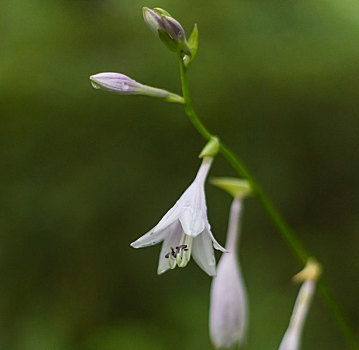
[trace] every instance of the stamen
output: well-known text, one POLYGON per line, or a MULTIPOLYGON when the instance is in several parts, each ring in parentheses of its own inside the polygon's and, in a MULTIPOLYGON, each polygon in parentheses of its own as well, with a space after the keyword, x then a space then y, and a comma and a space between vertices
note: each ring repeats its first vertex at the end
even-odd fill
POLYGON ((171 251, 166 254, 164 258, 169 259, 169 266, 172 270, 173 269, 177 266, 181 267, 185 267, 188 263, 190 259, 191 254, 192 242, 192 237, 189 236, 183 233, 180 240, 179 245, 174 248, 173 246, 170 247, 171 251))
POLYGON ((171 254, 169 257, 169 267, 170 269, 174 269, 176 266, 176 261, 171 254))

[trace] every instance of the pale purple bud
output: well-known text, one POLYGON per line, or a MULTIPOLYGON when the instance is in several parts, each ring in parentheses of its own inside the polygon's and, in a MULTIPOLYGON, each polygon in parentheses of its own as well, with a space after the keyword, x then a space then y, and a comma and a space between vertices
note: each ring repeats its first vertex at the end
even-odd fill
POLYGON ((185 41, 185 32, 183 28, 179 22, 173 18, 168 16, 162 16, 162 20, 166 29, 167 34, 169 34, 174 40, 178 42, 182 42, 185 41))
POLYGON ((108 91, 123 95, 134 95, 138 94, 161 98, 165 99, 171 102, 183 103, 183 98, 179 96, 168 91, 141 84, 125 75, 117 73, 99 73, 90 77, 91 82, 94 88, 108 91))
POLYGON ((101 89, 124 95, 137 94, 141 91, 143 85, 139 83, 125 75, 117 73, 107 72, 105 73, 101 73, 94 75, 90 77, 91 82, 94 88, 101 89))
POLYGON ((101 73, 90 76, 90 78, 92 85, 95 89, 100 89, 113 92, 117 94, 124 95, 146 95, 155 97, 166 98, 170 96, 170 94, 168 91, 141 84, 134 80, 123 74, 117 73, 101 73))
POLYGON ((248 323, 248 305, 246 289, 242 276, 241 270, 236 251, 239 232, 239 222, 241 210, 241 202, 238 197, 232 202, 226 248, 229 252, 223 255, 217 267, 217 275, 213 279, 211 290, 210 311, 210 336, 212 341, 216 348, 230 348, 237 343, 240 347, 245 342, 248 323))
POLYGON ((143 14, 144 20, 145 22, 153 33, 158 36, 158 30, 166 31, 166 29, 163 22, 162 21, 161 15, 160 15, 153 10, 146 7, 144 7, 143 10, 143 14))

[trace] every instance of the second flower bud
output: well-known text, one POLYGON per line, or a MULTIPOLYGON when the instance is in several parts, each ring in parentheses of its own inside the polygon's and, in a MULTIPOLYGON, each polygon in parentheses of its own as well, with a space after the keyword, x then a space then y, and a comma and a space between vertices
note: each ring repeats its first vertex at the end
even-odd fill
POLYGON ((158 8, 150 9, 144 6, 143 11, 143 16, 146 23, 153 33, 155 33, 168 48, 172 51, 185 54, 191 56, 191 51, 187 42, 185 32, 183 28, 180 23, 176 20, 166 11, 162 9, 158 8))

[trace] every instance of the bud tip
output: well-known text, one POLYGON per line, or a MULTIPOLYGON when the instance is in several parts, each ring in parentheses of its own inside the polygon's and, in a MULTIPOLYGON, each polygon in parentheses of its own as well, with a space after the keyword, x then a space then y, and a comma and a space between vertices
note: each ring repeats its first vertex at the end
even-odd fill
POLYGON ((299 283, 303 282, 307 280, 317 280, 320 276, 322 272, 322 267, 317 261, 315 258, 309 258, 304 268, 298 273, 293 277, 293 281, 297 283, 299 283))
POLYGON ((214 136, 212 136, 200 153, 199 158, 209 157, 213 157, 217 155, 218 151, 219 151, 220 143, 218 138, 214 136))
POLYGON ((248 181, 243 179, 226 177, 217 177, 219 178, 214 178, 210 179, 210 183, 224 190, 230 194, 235 198, 239 198, 237 199, 243 198, 252 194, 252 190, 250 185, 248 181))

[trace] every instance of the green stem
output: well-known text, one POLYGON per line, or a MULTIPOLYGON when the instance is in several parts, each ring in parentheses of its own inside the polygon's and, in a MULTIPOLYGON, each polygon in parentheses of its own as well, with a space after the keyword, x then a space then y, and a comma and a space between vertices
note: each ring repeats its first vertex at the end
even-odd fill
MULTIPOLYGON (((277 228, 281 236, 287 244, 293 253, 301 263, 305 264, 310 255, 307 250, 287 224, 271 202, 248 170, 238 158, 228 147, 221 143, 220 146, 220 152, 223 156, 237 172, 241 176, 249 182, 254 193, 272 221, 277 228)), ((331 313, 346 342, 350 349, 355 350, 359 350, 359 342, 354 332, 345 317, 338 303, 331 292, 325 280, 322 277, 319 283, 319 290, 323 299, 331 313)), ((185 101, 185 112, 196 129, 207 141, 213 136, 198 117, 194 110, 191 102, 186 68, 180 56, 180 70, 183 96, 185 101)))

